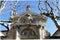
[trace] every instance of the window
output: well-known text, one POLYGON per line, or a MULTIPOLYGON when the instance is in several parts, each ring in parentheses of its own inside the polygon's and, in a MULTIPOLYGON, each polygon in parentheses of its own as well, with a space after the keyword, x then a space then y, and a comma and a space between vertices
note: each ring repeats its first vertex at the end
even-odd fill
POLYGON ((23 30, 22 29, 21 35, 26 36, 34 36, 35 34, 36 33, 32 30, 28 28, 23 30))

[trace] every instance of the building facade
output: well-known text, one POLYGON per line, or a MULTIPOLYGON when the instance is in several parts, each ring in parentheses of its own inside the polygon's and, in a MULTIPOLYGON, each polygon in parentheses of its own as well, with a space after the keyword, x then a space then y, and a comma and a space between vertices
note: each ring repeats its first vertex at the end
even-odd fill
POLYGON ((49 38, 50 37, 50 33, 45 29, 45 23, 47 20, 47 19, 44 15, 40 15, 34 12, 30 11, 31 10, 29 4, 26 8, 26 12, 22 12, 21 14, 16 14, 12 16, 12 14, 9 20, 11 20, 12 24, 11 23, 12 28, 8 31, 6 35, 7 37, 4 38, 6 39, 17 39, 15 40, 22 39, 40 39, 49 38))

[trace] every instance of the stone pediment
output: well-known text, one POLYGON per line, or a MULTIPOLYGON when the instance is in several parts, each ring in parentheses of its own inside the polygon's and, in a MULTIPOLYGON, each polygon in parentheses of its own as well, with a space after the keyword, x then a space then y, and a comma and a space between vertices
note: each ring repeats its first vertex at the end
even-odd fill
POLYGON ((41 15, 33 12, 27 11, 25 12, 24 12, 18 15, 19 14, 15 15, 16 16, 12 19, 14 19, 13 22, 14 20, 16 24, 23 24, 21 23, 25 24, 23 23, 28 24, 32 24, 36 25, 34 24, 40 25, 40 23, 38 22, 42 21, 46 21, 46 18, 45 18, 41 15))
POLYGON ((40 25, 41 20, 42 22, 46 22, 47 19, 46 18, 44 15, 35 13, 35 12, 30 11, 30 7, 28 5, 27 8, 26 12, 23 12, 14 16, 12 19, 12 23, 13 21, 16 25, 19 24, 35 24, 33 25, 37 24, 35 25, 40 25))
POLYGON ((25 23, 35 23, 36 21, 40 21, 40 16, 37 14, 33 14, 32 12, 28 13, 30 12, 26 13, 24 13, 24 14, 19 16, 18 21, 18 22, 25 23))

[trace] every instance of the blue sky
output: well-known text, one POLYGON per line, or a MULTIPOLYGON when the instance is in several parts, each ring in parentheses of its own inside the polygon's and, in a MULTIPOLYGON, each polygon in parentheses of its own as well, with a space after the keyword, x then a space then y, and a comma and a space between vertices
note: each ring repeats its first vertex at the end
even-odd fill
MULTIPOLYGON (((17 14, 21 14, 19 13, 26 11, 26 6, 29 5, 31 6, 31 11, 36 12, 38 15, 40 12, 38 9, 38 1, 18 1, 17 6, 17 12, 16 10, 17 14), (19 7, 18 8, 18 6, 19 6, 19 7)), ((12 2, 10 1, 11 2, 7 1, 6 5, 6 9, 3 10, 2 15, 0 15, 0 20, 8 20, 10 16, 11 9, 9 7, 10 3, 13 3, 13 0, 12 2)), ((46 30, 49 30, 47 31, 51 33, 51 36, 57 29, 54 23, 53 22, 50 18, 48 18, 46 24, 46 30)), ((6 30, 6 28, 1 25, 0 26, 0 30, 6 30)), ((54 11, 57 16, 58 14, 57 15, 58 11, 56 7, 52 5, 52 7, 53 7, 57 10, 55 11, 54 11)), ((45 8, 44 3, 43 3, 40 5, 44 8, 45 8)), ((52 1, 56 4, 56 0, 52 1)), ((50 1, 52 0, 48 0, 50 1)), ((13 5, 12 4, 12 6, 13 6, 13 5)), ((49 8, 49 10, 50 10, 50 9, 49 8)), ((43 11, 43 10, 42 9, 42 11, 43 11)))

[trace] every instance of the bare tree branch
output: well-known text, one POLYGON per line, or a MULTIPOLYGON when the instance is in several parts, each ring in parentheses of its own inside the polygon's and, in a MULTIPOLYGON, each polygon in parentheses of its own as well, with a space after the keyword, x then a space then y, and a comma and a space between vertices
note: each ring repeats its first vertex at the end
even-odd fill
POLYGON ((48 14, 42 13, 48 17, 50 17, 53 21, 58 29, 60 29, 60 26, 57 21, 56 17, 53 12, 53 9, 50 4, 46 1, 45 0, 46 5, 47 3, 48 5, 51 9, 50 13, 47 12, 47 13, 48 14))
POLYGON ((51 6, 47 1, 47 0, 44 2, 49 5, 48 6, 51 8, 51 13, 53 9, 51 6))
POLYGON ((46 2, 45 4, 47 13, 49 13, 48 8, 46 2))
POLYGON ((38 7, 38 8, 42 14, 41 8, 40 5, 40 3, 42 1, 39 0, 38 7))
POLYGON ((3 27, 7 28, 8 31, 9 29, 8 25, 7 25, 2 22, 1 24, 0 22, 0 25, 5 26, 3 27))

